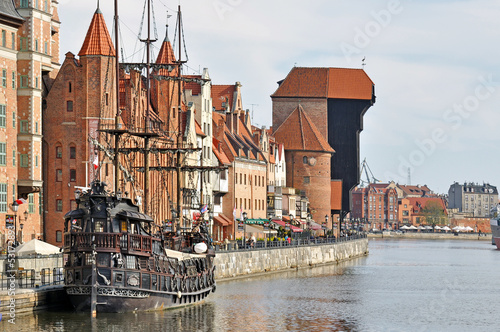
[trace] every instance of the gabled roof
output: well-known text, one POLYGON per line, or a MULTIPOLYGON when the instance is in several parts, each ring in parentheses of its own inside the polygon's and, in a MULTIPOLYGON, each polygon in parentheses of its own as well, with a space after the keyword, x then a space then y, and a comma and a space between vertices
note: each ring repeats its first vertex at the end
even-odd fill
POLYGON ((277 90, 271 97, 306 97, 327 98, 372 100, 374 89, 373 91, 374 84, 365 72, 361 69, 337 68, 316 68, 294 67, 287 76, 281 83, 277 90))
POLYGON ((20 15, 16 9, 12 0, 0 0, 0 23, 8 25, 14 27, 19 27, 23 24, 24 18, 20 15))
POLYGON ((232 111, 234 93, 235 91, 235 85, 212 85, 211 95, 212 99, 212 106, 217 110, 221 110, 225 109, 228 105, 232 111), (226 103, 223 108, 222 103, 226 103))
POLYGON ((276 141, 284 144, 286 150, 294 150, 317 151, 333 153, 335 152, 325 139, 323 137, 304 111, 300 104, 288 117, 274 133, 273 136, 275 137, 276 141))
POLYGON ((214 153, 216 157, 222 165, 226 165, 231 164, 231 163, 227 156, 223 150, 221 146, 221 142, 215 138, 213 138, 213 141, 212 150, 214 153))
POLYGON ((195 119, 195 126, 196 134, 203 137, 206 137, 206 134, 202 131, 201 127, 197 121, 195 119))
POLYGON ((99 8, 95 12, 86 35, 85 40, 81 49, 78 55, 81 56, 94 55, 111 56, 115 56, 115 50, 110 36, 107 28, 105 22, 103 15, 99 8))
POLYGON ((407 197, 410 203, 413 207, 413 213, 417 214, 422 212, 422 211, 426 206, 429 202, 435 202, 441 208, 445 214, 447 214, 447 210, 444 202, 442 198, 438 197, 407 197))

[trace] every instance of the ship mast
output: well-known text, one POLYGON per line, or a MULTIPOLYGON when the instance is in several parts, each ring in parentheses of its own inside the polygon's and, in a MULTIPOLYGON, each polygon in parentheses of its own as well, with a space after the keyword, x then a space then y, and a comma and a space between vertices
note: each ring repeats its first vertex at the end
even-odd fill
MULTIPOLYGON (((118 0, 114 0, 114 9, 115 13, 114 17, 115 31, 115 72, 116 70, 115 79, 116 107, 115 124, 115 130, 119 129, 120 104, 119 91, 119 54, 118 49, 119 45, 118 20, 118 0)), ((119 134, 115 133, 114 138, 114 156, 115 156, 113 161, 114 165, 114 192, 117 193, 119 188, 120 175, 119 168, 119 163, 118 152, 120 136, 119 134)))
POLYGON ((177 208, 179 220, 179 225, 183 224, 182 187, 181 158, 181 154, 180 150, 182 146, 182 100, 181 102, 182 94, 182 86, 181 82, 182 74, 182 50, 181 46, 182 40, 182 21, 181 23, 182 17, 180 5, 178 5, 178 17, 177 21, 178 25, 178 35, 179 39, 178 46, 178 61, 177 59, 178 67, 177 75, 178 87, 178 122, 177 145, 176 171, 177 177, 177 208))

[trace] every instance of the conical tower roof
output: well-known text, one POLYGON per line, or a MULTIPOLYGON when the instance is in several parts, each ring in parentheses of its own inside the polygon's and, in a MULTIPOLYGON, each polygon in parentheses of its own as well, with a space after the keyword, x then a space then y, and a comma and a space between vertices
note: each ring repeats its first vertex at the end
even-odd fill
POLYGON ((284 144, 285 150, 314 151, 334 153, 335 152, 313 123, 306 114, 301 105, 299 105, 273 134, 277 142, 284 144))
POLYGON ((156 62, 156 64, 175 64, 176 60, 172 45, 171 44, 168 37, 168 24, 167 27, 165 38, 162 43, 156 62))
POLYGON ((115 50, 110 35, 106 26, 104 18, 99 8, 98 8, 94 14, 84 42, 82 48, 78 54, 79 56, 94 55, 111 56, 115 56, 115 50))

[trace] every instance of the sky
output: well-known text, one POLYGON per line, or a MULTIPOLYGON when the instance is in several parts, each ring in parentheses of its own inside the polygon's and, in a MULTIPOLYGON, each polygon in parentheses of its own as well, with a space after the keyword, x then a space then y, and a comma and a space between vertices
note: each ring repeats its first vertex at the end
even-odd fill
MULTIPOLYGON (((500 0, 423 0, 419 1, 403 0, 314 0, 306 2, 295 0, 220 0, 186 1, 152 0, 156 25, 152 25, 152 36, 156 28, 158 41, 154 44, 152 59, 156 58, 158 48, 165 35, 166 15, 170 15, 169 39, 173 42, 177 7, 181 4, 188 63, 187 74, 197 74, 204 68, 208 68, 213 84, 233 84, 241 81, 244 108, 253 112, 253 124, 270 127, 272 123, 272 102, 270 96, 277 90, 277 82, 283 79, 294 66, 315 67, 363 68, 375 84, 376 103, 365 113, 360 140, 360 161, 366 159, 374 177, 382 182, 394 181, 401 184, 427 185, 436 193, 446 193, 454 182, 489 183, 500 188, 500 143, 498 125, 500 121, 500 19, 500 0)), ((59 15, 61 23, 60 53, 79 52, 98 1, 59 0, 59 15)), ((144 2, 136 0, 119 0, 120 48, 127 63, 145 60, 144 45, 138 41, 144 2)), ((113 0, 100 0, 100 6, 109 30, 113 34, 113 0)))

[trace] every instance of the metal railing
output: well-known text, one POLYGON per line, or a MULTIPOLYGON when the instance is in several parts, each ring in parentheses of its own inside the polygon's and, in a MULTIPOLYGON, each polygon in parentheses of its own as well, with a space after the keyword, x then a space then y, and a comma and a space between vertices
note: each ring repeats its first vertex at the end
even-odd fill
POLYGON ((34 288, 40 286, 64 284, 64 274, 62 268, 45 268, 38 271, 33 270, 35 269, 23 270, 25 269, 11 270, 0 273, 1 277, 0 288, 2 290, 12 290, 18 288, 34 288))
POLYGON ((357 234, 347 237, 341 237, 337 238, 331 237, 325 238, 321 237, 309 238, 302 238, 277 241, 269 241, 259 240, 252 244, 247 242, 243 244, 241 240, 228 243, 216 244, 214 245, 215 251, 233 251, 277 249, 287 247, 291 247, 312 246, 339 243, 360 239, 366 238, 367 234, 357 234))

